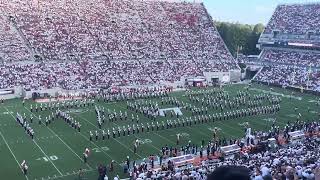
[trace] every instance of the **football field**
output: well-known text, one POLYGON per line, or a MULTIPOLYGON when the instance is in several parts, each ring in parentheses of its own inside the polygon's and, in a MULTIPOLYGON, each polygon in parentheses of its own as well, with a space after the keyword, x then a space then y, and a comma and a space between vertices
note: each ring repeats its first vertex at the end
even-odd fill
MULTIPOLYGON (((212 131, 216 126, 220 131, 218 136, 228 138, 244 137, 244 129, 241 124, 248 122, 253 130, 260 130, 267 131, 270 127, 274 118, 276 125, 283 127, 289 121, 291 122, 296 121, 299 112, 302 116, 301 120, 308 121, 314 120, 319 117, 320 108, 315 104, 320 97, 302 93, 289 91, 285 89, 275 88, 271 92, 270 87, 262 85, 253 85, 247 90, 245 85, 229 85, 224 87, 224 91, 228 93, 231 97, 235 97, 238 91, 246 91, 252 96, 267 93, 282 98, 280 111, 276 114, 259 115, 255 116, 197 124, 190 126, 156 130, 147 132, 142 132, 119 137, 101 140, 101 131, 98 126, 94 106, 78 108, 61 109, 69 113, 73 118, 81 123, 81 130, 80 132, 69 126, 66 122, 61 119, 57 119, 47 126, 38 124, 36 117, 30 125, 35 130, 35 137, 33 141, 25 132, 24 129, 16 122, 16 113, 23 115, 24 113, 29 120, 30 115, 46 117, 54 111, 49 110, 38 112, 30 112, 30 105, 35 106, 36 102, 32 101, 27 101, 23 107, 21 100, 7 100, 4 104, 0 104, 0 156, 1 162, 0 175, 1 179, 19 180, 27 179, 32 180, 65 179, 69 180, 78 179, 78 172, 80 168, 84 171, 84 179, 97 179, 98 175, 97 168, 99 164, 107 165, 113 160, 115 160, 115 171, 107 173, 110 179, 117 175, 123 178, 127 178, 123 171, 123 164, 127 156, 132 160, 141 160, 151 155, 159 155, 161 148, 166 145, 176 147, 176 134, 181 134, 181 145, 185 145, 190 141, 194 144, 201 145, 201 140, 208 141, 212 139, 212 131), (19 166, 24 159, 29 165, 28 176, 24 176, 19 166), (85 148, 91 149, 91 153, 86 165, 83 161, 83 153, 85 148), (100 133, 99 139, 90 141, 89 135, 89 131, 95 132, 97 129, 100 133), (136 139, 140 140, 141 144, 138 148, 136 155, 133 151, 133 144, 136 139)), ((111 131, 113 127, 117 128, 134 124, 131 120, 131 114, 138 115, 140 119, 139 123, 153 122, 141 114, 127 109, 127 101, 105 103, 95 101, 95 105, 118 112, 128 112, 128 120, 119 120, 112 122, 108 121, 102 125, 102 129, 111 131)), ((198 107, 202 107, 201 103, 191 102, 185 95, 184 91, 170 93, 169 96, 176 97, 178 101, 191 104, 198 107)), ((158 102, 160 109, 173 108, 177 108, 176 106, 168 104, 161 104, 161 98, 152 98, 147 101, 158 102)), ((175 120, 177 117, 166 116, 168 117, 158 117, 155 122, 162 122, 168 119, 175 120)), ((185 109, 181 109, 183 115, 179 118, 191 117, 191 111, 185 109)), ((222 111, 208 107, 208 115, 222 111)))

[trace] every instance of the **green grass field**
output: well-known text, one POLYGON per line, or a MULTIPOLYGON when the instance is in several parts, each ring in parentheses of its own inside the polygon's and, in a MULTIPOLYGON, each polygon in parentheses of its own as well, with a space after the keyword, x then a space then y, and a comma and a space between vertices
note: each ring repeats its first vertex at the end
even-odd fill
MULTIPOLYGON (((200 145, 202 139, 209 141, 212 137, 212 128, 219 127, 221 131, 220 135, 227 138, 244 137, 244 130, 239 124, 245 122, 249 122, 253 130, 268 130, 272 124, 265 119, 277 117, 276 125, 283 126, 289 121, 295 121, 298 113, 302 113, 302 120, 309 121, 316 119, 320 110, 315 103, 318 97, 307 94, 295 92, 293 95, 302 99, 291 98, 282 96, 281 109, 277 115, 264 115, 224 121, 219 121, 194 125, 191 127, 182 127, 142 133, 113 139, 93 141, 89 141, 89 131, 93 131, 98 130, 97 122, 94 107, 79 109, 69 114, 82 124, 80 133, 70 127, 62 120, 56 120, 48 126, 43 125, 39 126, 36 118, 31 125, 35 132, 35 139, 33 140, 25 133, 23 128, 15 121, 16 111, 21 114, 25 113, 29 118, 31 113, 29 110, 30 104, 36 104, 32 101, 27 101, 24 107, 20 100, 14 100, 6 101, 0 107, 0 152, 1 166, 0 171, 1 179, 19 180, 20 179, 40 180, 45 179, 66 179, 70 180, 77 179, 77 173, 80 168, 87 170, 84 174, 85 179, 97 179, 98 175, 97 168, 99 164, 109 164, 112 159, 117 162, 114 173, 108 173, 109 178, 113 177, 118 174, 122 179, 127 176, 123 174, 121 164, 125 160, 126 156, 130 156, 131 160, 138 160, 147 157, 151 154, 159 154, 161 148, 167 144, 170 146, 175 146, 176 138, 176 133, 183 133, 187 136, 182 137, 181 145, 185 145, 190 140, 194 143, 200 145), (138 154, 133 154, 133 141, 137 138, 144 140, 148 139, 147 143, 141 145, 138 149, 138 154), (26 160, 29 166, 28 175, 25 177, 19 167, 22 160, 26 160), (90 148, 92 153, 88 160, 88 164, 84 164, 82 159, 84 150, 86 147, 90 148), (295 112, 294 107, 299 107, 298 112, 295 112), (312 109, 308 112, 307 107, 312 109)), ((100 106, 118 111, 127 111, 130 120, 132 112, 126 109, 126 102, 109 103, 95 102, 100 106)), ((132 124, 131 120, 124 121, 108 122, 103 125, 103 129, 111 129, 115 127, 132 124)), ((265 93, 259 90, 269 91, 269 86, 253 85, 249 91, 251 95, 265 93)), ((224 88, 231 96, 235 95, 237 91, 244 90, 245 85, 231 85, 224 88)), ((176 92, 169 95, 174 96, 180 101, 191 103, 184 95, 184 92, 176 92)), ((291 95, 293 92, 283 89, 272 88, 281 95, 291 95)), ((48 116, 51 111, 34 113, 38 117, 41 113, 42 117, 48 116)), ((140 122, 145 123, 150 120, 139 114, 140 122)), ((183 117, 191 116, 191 112, 182 110, 183 117)), ((159 102, 161 108, 169 108, 174 107, 171 105, 162 105, 159 102)), ((209 108, 209 114, 217 112, 209 108)), ((157 118, 157 121, 163 121, 167 118, 157 118)), ((153 101, 159 101, 159 99, 153 99, 153 101)))

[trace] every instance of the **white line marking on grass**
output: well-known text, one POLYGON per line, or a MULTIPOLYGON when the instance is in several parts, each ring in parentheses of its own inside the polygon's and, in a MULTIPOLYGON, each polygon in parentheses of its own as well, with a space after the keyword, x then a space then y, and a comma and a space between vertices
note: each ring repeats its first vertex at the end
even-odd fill
MULTIPOLYGON (((55 133, 52 129, 47 126, 46 127, 62 142, 71 152, 72 152, 79 158, 81 162, 83 161, 81 157, 70 147, 67 143, 60 138, 58 134, 55 133)), ((35 115, 35 114, 30 111, 30 110, 26 108, 24 108, 32 114, 35 115)), ((93 169, 89 164, 85 164, 91 169, 93 169)), ((52 138, 55 136, 51 136, 52 138)))
POLYGON ((61 175, 63 175, 61 172, 55 165, 48 156, 37 143, 34 139, 33 141, 40 150, 45 156, 49 161, 55 168, 59 173, 61 175))
MULTIPOLYGON (((116 106, 123 109, 127 111, 127 109, 117 104, 114 105, 116 106)), ((163 137, 157 133, 152 131, 152 133, 158 135, 158 136, 163 138, 167 140, 167 139, 163 137)), ((151 146, 160 151, 160 149, 151 144, 150 143, 151 146)), ((112 123, 118 126, 119 128, 119 125, 113 122, 112 123)), ((138 138, 136 135, 134 136, 138 138)), ((173 142, 175 144, 172 140, 171 142, 173 142)))
MULTIPOLYGON (((112 160, 114 160, 114 158, 112 157, 107 153, 100 147, 93 142, 91 141, 85 136, 80 132, 79 134, 85 139, 95 146, 96 147, 102 150, 100 151, 102 152, 106 155, 112 160)), ((122 166, 118 163, 116 161, 116 165, 117 163, 122 169, 122 166)))
MULTIPOLYGON (((150 132, 166 140, 171 143, 175 144, 177 143, 166 138, 155 132, 151 131, 150 132)), ((118 107, 123 109, 127 111, 128 110, 123 107, 118 105, 117 104, 118 107)), ((91 110, 89 111, 93 112, 95 111, 91 110)), ((170 129, 166 129, 164 130, 169 130, 170 132, 170 129)))
MULTIPOLYGON (((59 173, 61 175, 63 174, 61 172, 50 159, 42 149, 33 138, 34 145, 35 144, 45 156, 47 158, 48 158, 49 161, 59 173)), ((14 119, 16 118, 11 114, 10 114, 13 118, 14 119)), ((8 111, 8 110, 5 106, 4 108, 8 111)))
POLYGON ((192 130, 195 132, 197 132, 203 135, 204 136, 212 138, 211 137, 210 135, 208 136, 207 134, 203 133, 199 130, 200 131, 195 131, 196 130, 190 127, 188 125, 187 128, 192 130))
MULTIPOLYGON (((78 173, 74 171, 72 172, 74 173, 69 173, 69 171, 66 175, 58 176, 54 176, 50 179, 57 179, 66 177, 74 175, 77 175, 78 173)), ((96 170, 94 169, 90 170, 83 170, 83 172, 91 172, 96 170)))
MULTIPOLYGON (((147 144, 153 147, 153 148, 159 151, 161 150, 159 148, 155 146, 150 143, 147 144)), ((113 122, 112 121, 113 124, 119 127, 122 127, 117 124, 118 123, 113 122)), ((132 134, 137 138, 140 139, 136 134, 132 134)))
MULTIPOLYGON (((263 126, 266 126, 267 124, 266 123, 262 123, 258 120, 258 121, 255 121, 255 120, 250 120, 250 122, 254 122, 263 126)), ((277 123, 280 123, 280 124, 287 125, 285 123, 282 122, 277 120, 275 122, 277 123)), ((274 114, 269 114, 270 116, 274 114)), ((254 117, 257 117, 257 116, 254 116, 254 117)), ((267 117, 268 117, 268 114, 267 117)), ((259 115, 258 115, 259 116, 259 115)), ((260 118, 260 117, 259 118, 260 118)), ((262 118, 262 117, 261 117, 262 118)), ((271 126, 270 127, 271 127, 271 126)))
MULTIPOLYGON (((68 145, 52 130, 48 127, 48 128, 52 133, 56 134, 57 138, 65 145, 67 146, 69 150, 75 154, 80 160, 82 163, 82 158, 68 145)), ((87 165, 89 169, 93 169, 89 164, 85 164, 87 165)))
MULTIPOLYGON (((124 147, 138 156, 138 157, 143 158, 143 157, 136 153, 134 153, 134 151, 124 144, 119 141, 115 138, 113 138, 113 139, 124 147)), ((98 127, 86 119, 78 115, 75 116, 77 116, 81 119, 82 119, 88 123, 95 127, 95 128, 100 130, 98 127)))
MULTIPOLYGON (((230 129, 231 129, 235 130, 239 132, 243 132, 243 131, 233 127, 229 125, 223 123, 219 121, 214 121, 217 122, 223 126, 228 127, 230 129)), ((230 134, 226 133, 225 133, 226 134, 234 137, 236 137, 230 134)))
POLYGON ((153 133, 155 134, 163 139, 164 139, 171 143, 176 144, 176 142, 172 141, 171 140, 164 137, 157 133, 153 133))
MULTIPOLYGON (((22 170, 18 161, 16 157, 12 151, 6 140, 0 130, 0 134, 6 145, 11 153, 15 160, 18 165, 19 169, 23 172, 23 170, 22 170)), ((30 179, 26 176, 28 175, 24 175, 27 180, 28 180, 30 179)))

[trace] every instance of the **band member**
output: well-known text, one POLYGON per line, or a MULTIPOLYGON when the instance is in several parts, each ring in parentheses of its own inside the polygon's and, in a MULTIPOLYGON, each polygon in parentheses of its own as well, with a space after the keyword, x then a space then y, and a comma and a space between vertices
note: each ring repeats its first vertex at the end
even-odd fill
POLYGON ((27 176, 27 172, 28 168, 27 164, 25 160, 23 160, 23 161, 20 166, 21 166, 22 170, 25 176, 26 174, 27 176))
POLYGON ((179 145, 180 139, 180 134, 177 134, 177 139, 176 144, 179 145))
POLYGON ((133 147, 134 153, 137 153, 137 149, 139 145, 139 140, 137 138, 134 142, 134 146, 133 147))
POLYGON ((83 155, 84 160, 83 158, 85 164, 86 162, 87 164, 87 158, 89 157, 90 151, 88 148, 86 148, 83 154, 84 156, 83 155))
POLYGON ((104 130, 102 130, 102 140, 105 140, 105 136, 106 134, 104 130))
POLYGON ((95 137, 97 142, 99 135, 97 129, 95 132, 95 137))
POLYGON ((116 161, 112 160, 110 164, 110 172, 113 172, 114 168, 114 162, 116 161))
POLYGON ((90 131, 89 133, 90 137, 90 141, 92 141, 93 135, 94 134, 90 131))
POLYGON ((38 119, 39 121, 39 125, 43 124, 42 123, 41 118, 40 114, 38 119))

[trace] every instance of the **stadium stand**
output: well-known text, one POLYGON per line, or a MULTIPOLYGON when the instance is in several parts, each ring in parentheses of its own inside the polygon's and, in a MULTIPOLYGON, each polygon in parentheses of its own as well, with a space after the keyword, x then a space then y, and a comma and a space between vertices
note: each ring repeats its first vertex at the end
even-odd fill
POLYGON ((320 82, 319 80, 320 74, 318 71, 306 68, 302 68, 297 66, 294 66, 270 64, 265 66, 255 79, 255 80, 273 85, 279 85, 285 87, 289 87, 287 86, 299 88, 309 89, 313 91, 320 91, 320 82))
MULTIPOLYGON (((127 0, 115 1, 104 1, 96 0, 89 3, 83 3, 79 0, 72 3, 65 1, 46 1, 36 2, 24 0, 20 2, 10 1, 5 1, 1 7, 5 13, 2 17, 8 20, 3 23, 7 29, 15 30, 19 33, 14 34, 24 53, 10 53, 12 61, 24 61, 32 54, 37 55, 37 59, 43 61, 45 65, 36 63, 24 65, 7 64, 1 67, 12 71, 2 71, 0 79, 7 79, 1 83, 1 89, 21 85, 28 89, 37 89, 59 87, 70 89, 117 85, 139 85, 155 83, 162 81, 179 81, 188 76, 202 76, 206 72, 226 72, 240 69, 222 40, 203 4, 199 3, 127 0), (24 39, 30 47, 29 53, 23 45, 24 39), (30 78, 42 76, 33 80, 35 82, 31 84, 30 78), (75 85, 74 80, 79 80, 75 85), (78 64, 70 61, 78 61, 78 64), (126 70, 120 73, 120 69, 126 70), (25 76, 21 78, 22 72, 25 76), (82 67, 86 63, 90 64, 82 67), (53 62, 58 61, 63 63, 53 62)), ((9 63, 6 57, 3 62, 9 63)))
POLYGON ((302 4, 280 5, 278 6, 275 11, 259 40, 259 43, 264 43, 276 40, 284 42, 293 43, 311 44, 319 46, 320 45, 319 26, 320 22, 318 17, 319 13, 320 3, 311 3, 309 4, 302 4))
MULTIPOLYGON (((320 162, 318 157, 320 156, 319 142, 316 137, 310 134, 319 131, 319 122, 301 123, 297 122, 292 124, 287 124, 283 130, 275 128, 268 132, 255 132, 256 138, 257 136, 260 142, 271 137, 279 137, 280 133, 284 133, 286 141, 290 141, 290 132, 301 128, 305 129, 305 133, 310 135, 305 139, 307 140, 292 142, 287 146, 283 146, 276 151, 271 150, 270 147, 265 150, 254 150, 248 151, 242 148, 241 153, 238 157, 226 157, 222 159, 206 158, 210 156, 211 152, 209 151, 204 151, 200 161, 199 165, 194 165, 190 163, 179 167, 169 160, 162 164, 161 168, 155 169, 151 168, 153 162, 148 160, 131 168, 130 178, 135 179, 147 179, 145 178, 157 179, 161 178, 166 179, 206 179, 208 175, 215 171, 218 167, 226 167, 230 166, 243 167, 248 171, 244 173, 248 178, 253 180, 264 179, 313 179, 318 178, 320 173, 319 164, 320 162)), ((203 148, 198 148, 198 152, 193 145, 186 145, 187 150, 185 154, 199 155, 203 148)), ((215 149, 216 144, 208 144, 209 149, 215 149)), ((227 145, 234 142, 233 140, 229 141, 226 141, 222 144, 227 145)), ((233 174, 235 170, 234 169, 226 172, 224 174, 232 173, 233 174)), ((235 140, 241 148, 241 141, 235 140)))
POLYGON ((277 7, 267 26, 265 30, 265 33, 270 33, 274 30, 278 30, 282 32, 282 33, 291 34, 302 35, 306 34, 309 30, 319 31, 320 24, 320 20, 318 18, 314 18, 320 16, 319 7, 320 9, 320 4, 296 4, 292 5, 281 5, 277 7))
POLYGON ((320 3, 315 3, 313 4, 304 4, 282 5, 278 6, 275 11, 259 40, 259 44, 262 50, 260 57, 260 61, 264 66, 260 73, 254 78, 254 80, 270 84, 284 86, 288 86, 300 89, 305 89, 316 92, 320 91, 319 87, 320 83, 319 77, 320 59, 320 49, 318 45, 320 41, 319 28, 319 18, 316 18, 319 13, 320 3))
POLYGON ((10 24, 10 22, 7 17, 0 14, 0 61, 10 62, 15 61, 18 59, 21 60, 30 60, 31 56, 26 45, 23 42, 19 35, 16 31, 10 24))
POLYGON ((320 66, 320 52, 318 51, 307 51, 292 49, 283 49, 277 48, 279 49, 265 49, 260 57, 262 61, 266 61, 276 63, 289 64, 293 64, 299 66, 305 66, 310 67, 308 66, 319 68, 320 66))

